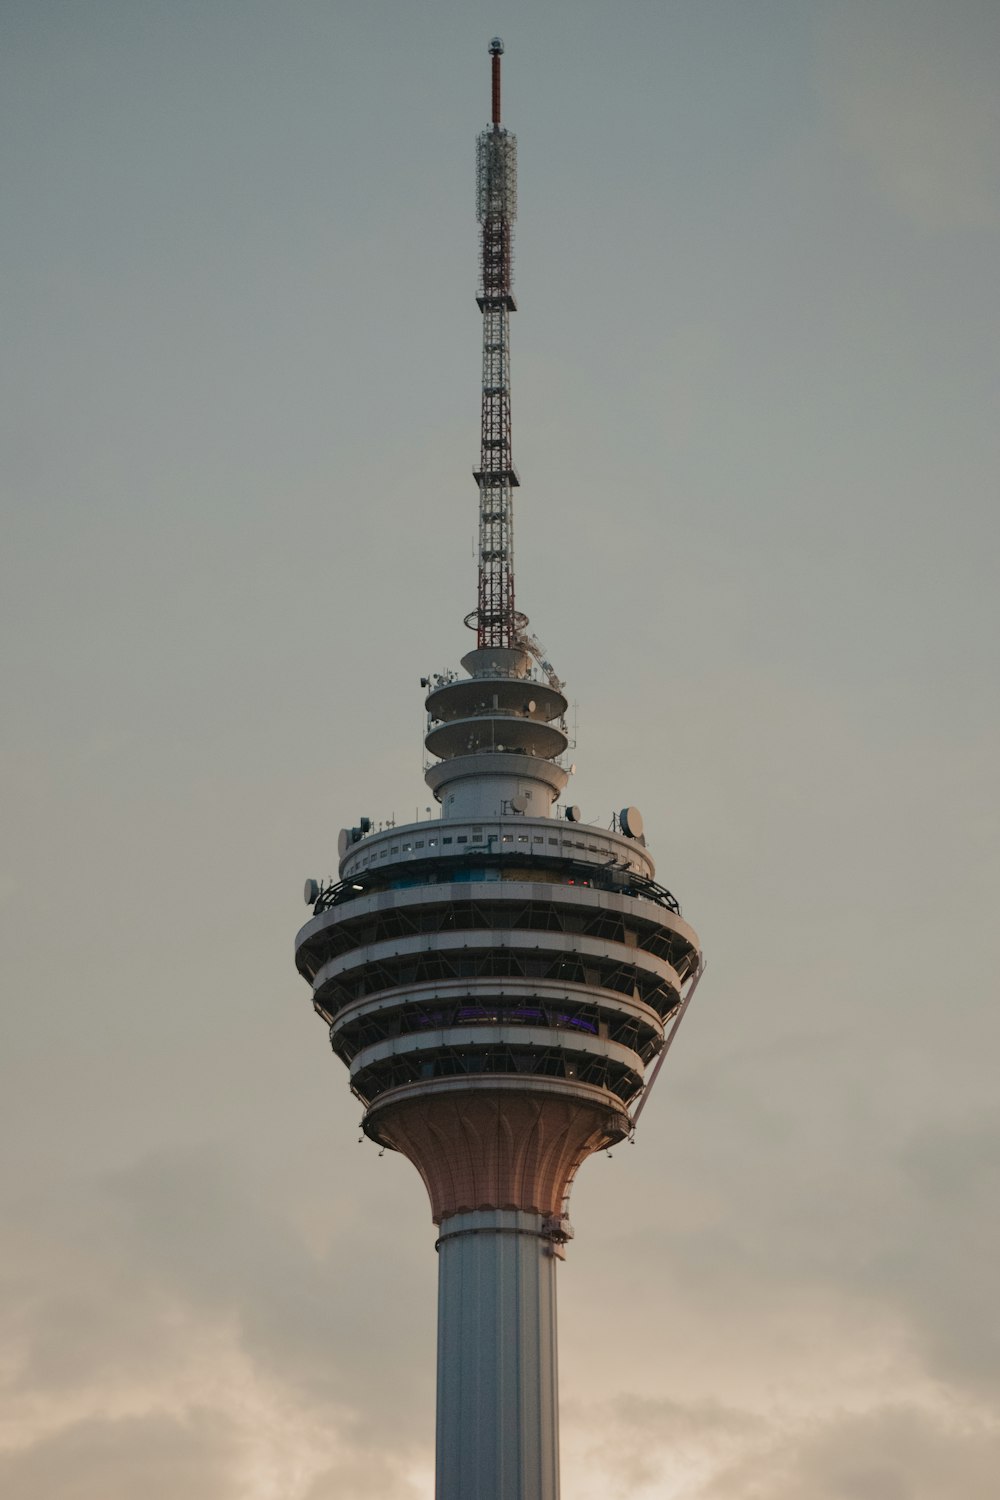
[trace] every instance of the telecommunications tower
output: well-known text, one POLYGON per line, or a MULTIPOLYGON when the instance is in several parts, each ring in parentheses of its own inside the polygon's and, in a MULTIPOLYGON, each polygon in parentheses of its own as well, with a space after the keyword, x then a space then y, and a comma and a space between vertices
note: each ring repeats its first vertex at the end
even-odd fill
POLYGON ((340 834, 338 881, 305 885, 314 914, 296 937, 296 960, 362 1107, 365 1134, 413 1161, 428 1190, 439 1250, 437 1500, 556 1500, 559 1492, 555 1272, 570 1237, 567 1200, 575 1173, 587 1156, 631 1136, 639 1111, 702 970, 699 941, 670 892, 657 882, 640 815, 629 806, 600 826, 581 821, 579 809, 559 801, 570 776, 564 686, 514 603, 512 492, 519 482, 512 458, 509 341, 517 140, 501 125, 500 38, 492 39, 492 124, 478 136, 476 196, 481 235, 480 309, 483 327, 482 433, 478 468, 479 558, 477 607, 465 619, 477 636, 461 667, 426 678, 426 779, 441 813, 404 827, 363 818, 340 834))

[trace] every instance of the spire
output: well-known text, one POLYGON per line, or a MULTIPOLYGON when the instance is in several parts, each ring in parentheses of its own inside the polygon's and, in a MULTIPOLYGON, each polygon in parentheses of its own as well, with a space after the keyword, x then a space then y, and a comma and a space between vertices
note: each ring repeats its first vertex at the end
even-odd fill
POLYGON ((502 39, 495 36, 491 41, 489 50, 492 61, 492 122, 495 128, 499 126, 501 118, 501 69, 500 58, 504 50, 502 39))
POLYGON ((492 79, 492 124, 477 139, 477 217, 481 226, 481 285, 477 300, 483 320, 481 452, 479 466, 474 472, 479 492, 479 571, 477 608, 465 622, 476 629, 478 648, 515 648, 527 620, 516 612, 514 589, 512 489, 520 483, 512 460, 509 326, 509 314, 517 308, 511 291, 513 222, 516 217, 516 138, 500 125, 500 62, 503 40, 494 37, 490 44, 492 79))

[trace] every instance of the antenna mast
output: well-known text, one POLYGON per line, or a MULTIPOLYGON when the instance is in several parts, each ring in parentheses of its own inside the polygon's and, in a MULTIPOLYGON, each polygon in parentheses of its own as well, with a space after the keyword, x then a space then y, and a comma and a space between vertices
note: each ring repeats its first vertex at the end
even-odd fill
POLYGON ((477 648, 514 648, 528 619, 516 612, 514 590, 512 489, 520 484, 512 459, 509 339, 509 314, 517 308, 512 292, 512 228, 516 213, 516 137, 501 126, 501 38, 491 40, 492 124, 477 137, 477 217, 481 227, 481 284, 477 302, 483 317, 482 404, 480 465, 474 472, 479 491, 478 609, 465 622, 477 631, 477 648))

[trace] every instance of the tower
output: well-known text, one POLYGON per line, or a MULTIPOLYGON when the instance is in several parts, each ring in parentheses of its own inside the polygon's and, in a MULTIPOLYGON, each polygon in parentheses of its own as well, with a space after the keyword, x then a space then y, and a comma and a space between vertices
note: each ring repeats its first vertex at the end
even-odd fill
POLYGON ((369 817, 341 833, 338 881, 305 886, 314 914, 296 937, 296 960, 361 1105, 366 1135, 412 1160, 428 1190, 439 1253, 437 1500, 555 1500, 559 1493, 555 1276, 569 1239, 568 1198, 575 1172, 588 1156, 627 1137, 701 972, 700 944, 671 893, 658 883, 638 812, 628 807, 606 827, 583 823, 578 809, 559 802, 570 776, 564 687, 514 603, 512 491, 519 483, 512 459, 509 342, 517 141, 501 124, 500 38, 491 41, 492 120, 477 140, 477 214, 481 226, 482 406, 477 607, 465 619, 477 636, 461 667, 421 681, 426 690, 428 782, 441 815, 408 826, 375 826, 369 817))

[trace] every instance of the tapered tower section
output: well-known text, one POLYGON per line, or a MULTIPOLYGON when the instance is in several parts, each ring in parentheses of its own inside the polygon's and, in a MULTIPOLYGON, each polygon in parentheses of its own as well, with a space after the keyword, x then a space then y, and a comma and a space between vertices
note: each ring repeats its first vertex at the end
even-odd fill
POLYGON ((699 942, 671 893, 659 884, 637 811, 629 807, 606 826, 588 825, 559 801, 569 779, 564 687, 514 605, 511 418, 509 349, 516 142, 500 123, 500 39, 491 42, 493 119, 477 142, 477 203, 482 235, 479 305, 483 321, 482 432, 478 487, 480 552, 477 608, 466 618, 477 637, 461 668, 425 679, 427 781, 441 814, 407 826, 374 826, 367 817, 341 835, 339 881, 305 889, 315 914, 297 936, 296 958, 363 1109, 366 1135, 412 1160, 428 1189, 439 1254, 437 1500, 557 1500, 558 1482, 555 1269, 571 1235, 567 1202, 575 1172, 588 1156, 632 1134, 637 1107, 701 972, 699 942))

